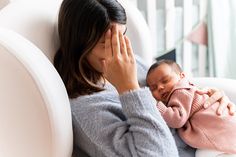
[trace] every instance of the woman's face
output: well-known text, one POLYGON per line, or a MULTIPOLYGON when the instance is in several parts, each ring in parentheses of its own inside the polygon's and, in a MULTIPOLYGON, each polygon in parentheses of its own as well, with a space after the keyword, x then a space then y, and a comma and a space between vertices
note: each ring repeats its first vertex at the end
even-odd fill
MULTIPOLYGON (((102 63, 105 59, 106 60, 109 55, 105 53, 105 32, 104 35, 103 35, 95 46, 89 54, 88 53, 87 59, 90 65, 99 72, 103 73, 103 68, 102 63)), ((117 24, 118 31, 124 32, 122 33, 124 34, 126 30, 126 26, 121 24, 117 24)), ((114 25, 113 23, 112 25, 114 25)))

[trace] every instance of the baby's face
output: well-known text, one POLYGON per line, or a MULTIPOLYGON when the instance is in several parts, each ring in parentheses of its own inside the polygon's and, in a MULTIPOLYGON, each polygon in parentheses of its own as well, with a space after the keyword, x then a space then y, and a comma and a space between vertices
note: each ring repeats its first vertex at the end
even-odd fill
POLYGON ((180 79, 184 77, 184 74, 182 73, 177 74, 168 64, 161 64, 161 65, 151 71, 147 77, 147 83, 152 93, 152 94, 156 100, 161 101, 165 103, 167 103, 167 99, 174 86, 178 83, 180 79))

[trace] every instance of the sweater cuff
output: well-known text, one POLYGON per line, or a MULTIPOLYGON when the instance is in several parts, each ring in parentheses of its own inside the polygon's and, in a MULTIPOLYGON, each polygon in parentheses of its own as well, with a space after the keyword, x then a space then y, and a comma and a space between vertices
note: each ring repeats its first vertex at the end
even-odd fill
POLYGON ((159 101, 157 104, 157 107, 162 115, 166 112, 167 108, 163 102, 159 101))
POLYGON ((143 114, 146 112, 150 113, 150 111, 153 112, 157 113, 156 102, 156 101, 153 97, 150 91, 147 87, 143 87, 145 88, 142 88, 124 93, 121 96, 120 94, 120 99, 124 113, 129 117, 130 116, 134 116, 134 114, 143 114))

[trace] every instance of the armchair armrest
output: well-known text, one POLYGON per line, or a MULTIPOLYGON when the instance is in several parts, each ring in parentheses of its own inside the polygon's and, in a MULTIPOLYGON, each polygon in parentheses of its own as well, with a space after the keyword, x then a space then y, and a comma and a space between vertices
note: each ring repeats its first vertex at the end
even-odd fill
POLYGON ((193 78, 193 83, 198 86, 201 87, 212 87, 217 88, 224 91, 226 94, 235 105, 236 103, 236 80, 232 79, 222 78, 204 77, 196 77, 198 78, 193 78))

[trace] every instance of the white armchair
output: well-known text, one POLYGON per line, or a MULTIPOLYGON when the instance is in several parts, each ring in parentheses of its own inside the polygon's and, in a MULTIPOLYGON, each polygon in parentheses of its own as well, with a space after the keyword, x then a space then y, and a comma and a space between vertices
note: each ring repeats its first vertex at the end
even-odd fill
MULTIPOLYGON (((62 81, 51 62, 58 45, 56 26, 57 15, 61 0, 55 0, 28 1, 21 0, 12 2, 0 10, 0 122, 1 126, 0 133, 0 156, 5 157, 70 157, 72 150, 72 126, 70 108, 67 93, 62 81)), ((120 0, 125 7, 128 15, 128 34, 131 38, 135 50, 142 50, 138 53, 145 61, 150 63, 151 49, 149 32, 148 28, 143 19, 139 21, 141 14, 132 14, 138 11, 123 0, 120 0)), ((200 85, 205 85, 217 87, 225 91, 235 103, 236 101, 236 80, 205 78, 196 78, 195 82, 200 85)))
POLYGON ((0 12, 0 90, 0 122, 1 126, 0 133, 0 156, 5 157, 70 157, 72 152, 73 139, 71 113, 69 100, 63 83, 59 75, 51 63, 54 53, 56 50, 55 24, 58 8, 61 2, 55 1, 38 1, 40 3, 19 1, 14 1, 5 6, 0 12))
POLYGON ((236 103, 236 80, 232 79, 221 78, 205 77, 201 77, 197 78, 193 78, 193 81, 197 86, 202 87, 214 87, 224 91, 226 94, 235 105, 236 103))
POLYGON ((53 66, 47 58, 35 45, 16 33, 5 29, 0 29, 0 101, 0 122, 1 126, 0 133, 0 156, 5 157, 70 157, 72 150, 72 130, 70 106, 65 88, 61 79, 53 66))

